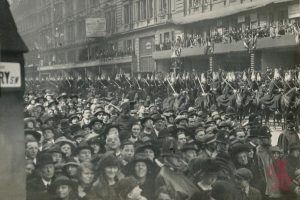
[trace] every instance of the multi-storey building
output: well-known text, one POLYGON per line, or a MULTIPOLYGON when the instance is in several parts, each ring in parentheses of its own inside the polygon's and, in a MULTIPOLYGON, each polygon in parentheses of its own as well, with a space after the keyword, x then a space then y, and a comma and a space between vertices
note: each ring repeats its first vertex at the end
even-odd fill
POLYGON ((264 69, 264 67, 289 67, 299 63, 299 46, 297 33, 300 14, 299 1, 295 0, 15 0, 11 7, 20 32, 31 51, 26 57, 28 69, 37 70, 37 74, 66 73, 70 71, 101 73, 116 73, 123 72, 127 73, 160 71, 167 72, 171 69, 171 59, 174 49, 181 47, 182 69, 188 71, 192 69, 205 70, 210 66, 216 68, 220 67, 226 70, 241 70, 247 68, 252 64, 256 69, 264 69), (99 38, 87 38, 85 19, 94 17, 106 18, 106 36, 99 38), (254 29, 259 32, 258 37, 249 36, 249 32, 254 29), (251 51, 246 48, 247 41, 254 47, 251 51), (248 40, 243 37, 248 34, 248 40))

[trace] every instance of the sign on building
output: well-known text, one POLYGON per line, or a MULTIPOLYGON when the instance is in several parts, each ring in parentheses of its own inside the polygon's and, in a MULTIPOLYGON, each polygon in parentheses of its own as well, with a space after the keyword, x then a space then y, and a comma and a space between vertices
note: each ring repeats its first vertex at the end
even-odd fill
POLYGON ((300 4, 295 4, 293 5, 289 5, 288 10, 288 16, 291 20, 291 18, 295 18, 300 17, 300 4))
POLYGON ((0 62, 0 88, 20 88, 21 86, 21 68, 19 63, 0 62))
POLYGON ((102 37, 106 36, 106 19, 104 18, 86 18, 86 36, 89 37, 102 37))

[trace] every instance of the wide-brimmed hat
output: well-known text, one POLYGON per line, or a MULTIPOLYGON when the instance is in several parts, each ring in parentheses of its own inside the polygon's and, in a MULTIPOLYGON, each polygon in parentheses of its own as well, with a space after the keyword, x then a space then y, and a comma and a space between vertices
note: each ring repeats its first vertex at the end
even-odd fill
POLYGON ((24 132, 25 136, 28 135, 32 135, 36 140, 38 143, 41 139, 41 134, 35 130, 29 129, 25 129, 24 132))
POLYGON ((164 120, 164 118, 158 113, 155 114, 154 113, 151 117, 153 121, 153 123, 154 123, 160 120, 164 120))
POLYGON ((103 124, 103 121, 97 118, 92 118, 94 119, 91 119, 90 123, 88 125, 91 129, 93 125, 97 122, 99 122, 103 124))
POLYGON ((249 152, 250 150, 249 146, 246 144, 245 144, 240 143, 233 145, 230 152, 232 156, 234 156, 242 152, 249 152))
POLYGON ((133 159, 126 165, 124 169, 124 173, 127 175, 134 175, 134 168, 136 163, 140 162, 144 162, 147 166, 147 175, 148 175, 154 172, 154 170, 153 172, 155 166, 153 162, 149 159, 145 153, 140 152, 135 154, 133 159))
POLYGON ((66 143, 69 144, 74 150, 76 147, 76 145, 74 141, 70 140, 63 136, 61 137, 60 137, 55 140, 55 144, 57 144, 61 146, 66 143))
POLYGON ((77 167, 81 164, 72 157, 70 158, 66 161, 66 164, 65 162, 62 168, 62 170, 63 170, 67 169, 65 168, 72 165, 73 166, 77 166, 77 167))
POLYGON ((102 171, 104 168, 109 167, 116 166, 114 167, 119 167, 120 165, 120 163, 117 157, 115 156, 113 151, 109 151, 107 152, 101 156, 101 157, 98 163, 98 169, 102 171))
POLYGON ((78 115, 77 114, 73 114, 69 116, 69 120, 70 122, 75 118, 77 118, 79 120, 80 119, 78 115))
POLYGON ((188 118, 184 115, 179 115, 175 118, 174 122, 175 124, 179 123, 179 122, 184 120, 188 120, 188 118))
POLYGON ((58 102, 61 98, 67 98, 67 96, 68 98, 67 93, 64 92, 62 93, 56 98, 58 102))
POLYGON ((82 142, 77 146, 75 150, 75 154, 78 154, 81 150, 86 149, 90 150, 91 154, 93 151, 93 150, 91 146, 89 145, 84 141, 85 142, 82 142))
POLYGON ((59 176, 55 179, 51 185, 49 190, 51 193, 55 193, 55 192, 57 188, 58 187, 62 185, 66 185, 70 186, 73 190, 74 191, 76 189, 77 183, 71 179, 65 176, 61 175, 59 176))
POLYGON ((145 116, 140 120, 142 125, 148 120, 152 120, 153 122, 153 118, 151 116, 147 115, 145 116))
POLYGON ((144 152, 145 149, 151 149, 154 153, 156 158, 157 156, 158 158, 159 152, 160 154, 159 148, 151 141, 146 141, 136 147, 135 152, 138 153, 144 152))

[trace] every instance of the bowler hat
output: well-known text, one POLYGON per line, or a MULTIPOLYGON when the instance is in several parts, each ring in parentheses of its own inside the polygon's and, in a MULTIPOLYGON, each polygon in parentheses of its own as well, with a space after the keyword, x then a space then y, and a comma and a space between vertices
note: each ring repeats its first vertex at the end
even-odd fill
POLYGON ((37 157, 37 167, 40 168, 46 165, 50 164, 54 164, 54 162, 51 154, 49 153, 44 153, 46 152, 42 153, 37 157))

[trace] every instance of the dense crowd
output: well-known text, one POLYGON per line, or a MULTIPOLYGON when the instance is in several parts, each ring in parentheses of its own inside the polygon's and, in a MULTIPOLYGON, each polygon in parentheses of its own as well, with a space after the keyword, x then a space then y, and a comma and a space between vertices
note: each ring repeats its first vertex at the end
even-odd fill
POLYGON ((165 50, 169 50, 176 46, 180 45, 183 48, 207 46, 213 43, 225 43, 223 44, 229 43, 248 40, 251 38, 263 38, 267 37, 274 38, 289 34, 299 34, 299 27, 296 23, 290 24, 281 25, 275 26, 276 25, 258 27, 256 28, 250 28, 249 26, 244 29, 240 28, 222 29, 222 32, 218 31, 217 29, 211 32, 211 35, 208 37, 204 37, 200 34, 186 34, 181 38, 180 36, 173 41, 171 41, 168 37, 165 42, 156 45, 156 51, 165 50))
POLYGON ((240 77, 234 73, 221 74, 216 72, 201 74, 200 78, 194 74, 171 75, 162 80, 157 78, 123 77, 116 79, 100 78, 92 80, 79 78, 78 79, 60 80, 27 81, 27 91, 25 95, 25 135, 27 187, 27 199, 101 200, 223 200, 300 199, 300 145, 297 122, 299 119, 296 111, 299 107, 299 72, 286 72, 286 77, 276 69, 274 72, 260 73, 242 73, 240 77), (264 114, 258 111, 263 107, 246 110, 239 110, 238 104, 227 103, 235 97, 238 103, 238 94, 248 95, 241 104, 245 105, 259 96, 265 108, 270 99, 274 100, 279 95, 287 99, 290 107, 282 108, 274 107, 271 113, 281 112, 284 116, 284 128, 278 139, 278 145, 271 146, 272 131, 267 119, 262 120, 264 114), (57 85, 50 90, 46 85, 53 85, 55 81, 57 85), (87 90, 93 85, 94 91, 87 90), (240 112, 246 112, 241 118, 240 112))

